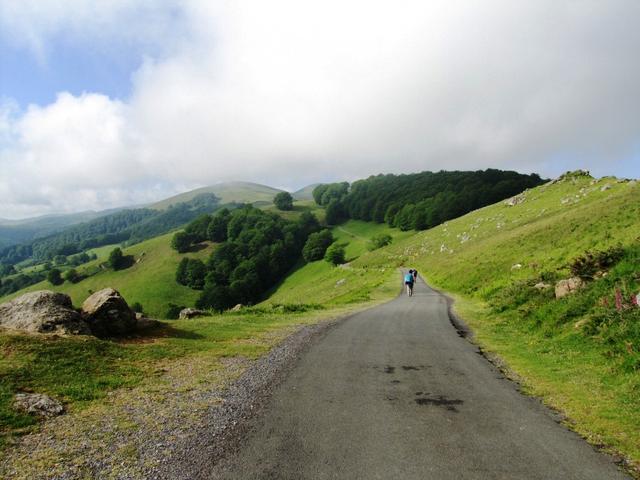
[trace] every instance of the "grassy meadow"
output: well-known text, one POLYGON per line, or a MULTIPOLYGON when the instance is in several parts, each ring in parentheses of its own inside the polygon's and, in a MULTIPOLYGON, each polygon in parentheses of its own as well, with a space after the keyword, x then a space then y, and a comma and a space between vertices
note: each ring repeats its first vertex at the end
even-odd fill
MULTIPOLYGON (((335 238, 346 245, 347 264, 335 268, 324 261, 301 264, 274 289, 262 304, 234 315, 226 314, 194 320, 171 322, 149 342, 117 343, 88 338, 39 338, 0 334, 0 379, 0 424, 5 437, 19 429, 33 429, 32 420, 18 415, 7 405, 13 391, 31 389, 60 396, 72 410, 97 401, 110 390, 153 380, 148 373, 168 359, 203 357, 213 360, 238 355, 254 358, 266 351, 293 326, 334 316, 392 298, 399 292, 398 267, 416 267, 429 283, 450 293, 456 298, 456 309, 471 326, 479 346, 504 360, 507 373, 520 381, 524 391, 541 397, 544 402, 566 414, 571 427, 589 440, 623 454, 632 463, 640 465, 640 309, 629 306, 631 293, 640 293, 640 184, 608 178, 596 180, 584 175, 573 174, 523 193, 515 206, 500 202, 423 232, 402 232, 382 224, 351 221, 332 229, 335 238), (570 263, 588 251, 614 251, 617 247, 621 253, 614 263, 574 295, 556 300, 552 288, 559 279, 571 277, 570 263), (370 237, 385 232, 393 237, 392 245, 369 252, 367 246, 370 237), (62 382, 56 380, 47 365, 63 365, 62 382), (280 331, 268 341, 247 341, 280 331), (536 288, 542 282, 549 287, 536 288)), ((102 272, 75 285, 65 284, 57 289, 69 293, 77 305, 93 290, 107 286, 118 288, 129 302, 140 302, 151 316, 161 316, 169 302, 191 306, 199 293, 176 284, 173 276, 181 256, 169 248, 169 235, 125 249, 125 253, 144 260, 121 272, 102 272)), ((312 202, 297 202, 296 210, 284 214, 294 218, 306 209, 317 210, 312 202)), ((212 246, 189 255, 207 257, 212 246)), ((48 283, 30 289, 51 288, 48 283)), ((104 258, 107 249, 96 253, 104 258)))
POLYGON ((169 233, 123 249, 123 254, 133 256, 134 262, 131 267, 121 270, 101 269, 99 265, 106 260, 110 252, 117 245, 107 246, 92 250, 97 254, 98 259, 75 268, 79 273, 88 277, 75 284, 68 282, 55 286, 45 280, 4 298, 0 301, 9 300, 27 292, 46 289, 65 293, 70 295, 75 306, 79 306, 91 293, 107 287, 113 287, 121 293, 130 305, 138 301, 143 306, 145 314, 154 318, 165 318, 169 304, 192 306, 200 293, 175 282, 175 274, 178 264, 184 255, 205 260, 211 253, 214 245, 208 245, 200 250, 183 255, 179 254, 169 246, 173 233, 169 233))

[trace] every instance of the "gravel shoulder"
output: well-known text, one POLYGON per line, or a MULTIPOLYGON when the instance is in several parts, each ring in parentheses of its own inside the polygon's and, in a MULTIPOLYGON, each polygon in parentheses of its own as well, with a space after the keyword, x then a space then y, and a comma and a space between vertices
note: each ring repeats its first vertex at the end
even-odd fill
POLYGON ((346 316, 321 320, 318 324, 290 327, 250 340, 276 345, 269 353, 255 361, 240 357, 217 359, 194 356, 168 361, 157 368, 154 378, 135 388, 114 391, 101 403, 45 422, 39 432, 23 436, 15 446, 5 451, 0 462, 0 479, 79 479, 92 478, 125 479, 164 479, 197 478, 219 459, 236 449, 245 433, 247 421, 261 411, 275 387, 279 385, 304 350, 346 316))

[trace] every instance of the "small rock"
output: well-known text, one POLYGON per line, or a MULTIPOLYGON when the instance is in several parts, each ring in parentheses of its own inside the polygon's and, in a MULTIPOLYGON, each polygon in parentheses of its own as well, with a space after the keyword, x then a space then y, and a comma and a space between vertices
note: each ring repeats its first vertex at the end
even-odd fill
POLYGON ((522 264, 518 263, 513 265, 512 264, 511 270, 521 269, 522 268, 522 264))
POLYGON ((189 319, 204 315, 207 313, 204 311, 199 309, 191 308, 186 308, 182 310, 181 310, 179 314, 179 319, 189 319))
POLYGON ((578 277, 572 277, 572 278, 561 280, 556 284, 555 289, 555 295, 556 299, 564 297, 572 293, 581 288, 584 284, 583 280, 578 277))
POLYGON ((346 281, 346 279, 342 278, 344 279, 341 279, 336 282, 336 286, 338 286, 343 285, 346 281))
POLYGON ((607 183, 601 187, 600 190, 602 192, 603 192, 612 188, 610 184, 608 183, 607 183))
POLYGON ((243 307, 243 305, 239 303, 240 304, 236 304, 231 310, 232 312, 236 312, 240 311, 243 307))
POLYGON ((20 393, 15 395, 15 407, 30 414, 35 414, 41 417, 50 418, 61 414, 64 412, 64 408, 61 403, 46 395, 34 393, 20 393))
POLYGON ((524 202, 526 198, 524 194, 522 193, 520 194, 512 197, 505 201, 504 204, 508 206, 515 206, 524 202))
POLYGON ((533 286, 537 289, 539 290, 543 290, 551 287, 549 286, 552 286, 543 282, 540 282, 533 286))

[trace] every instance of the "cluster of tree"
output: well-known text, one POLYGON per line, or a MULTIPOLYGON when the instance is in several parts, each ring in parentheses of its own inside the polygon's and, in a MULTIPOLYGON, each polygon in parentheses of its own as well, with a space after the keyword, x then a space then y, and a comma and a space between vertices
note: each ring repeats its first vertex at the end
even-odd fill
POLYGON ((309 235, 319 231, 321 227, 313 214, 305 211, 297 222, 288 221, 273 213, 263 211, 248 205, 233 211, 223 210, 214 216, 200 217, 186 227, 184 233, 190 236, 190 242, 197 242, 206 239, 220 243, 205 264, 197 260, 187 259, 182 260, 176 273, 177 282, 197 288, 202 288, 202 292, 197 302, 199 308, 227 309, 239 303, 250 304, 260 299, 264 292, 277 283, 293 266, 299 259, 303 247, 309 235))
POLYGON ((224 208, 215 215, 209 215, 207 214, 201 215, 186 226, 183 230, 176 232, 172 238, 171 247, 181 253, 189 251, 194 244, 198 244, 207 240, 218 243, 227 240, 227 230, 231 212, 228 208, 224 208))
POLYGON ((287 192, 279 192, 274 198, 274 205, 280 210, 284 211, 288 211, 293 209, 293 198, 291 194, 287 192))
POLYGON ((312 192, 313 197, 317 204, 325 207, 325 220, 327 224, 332 225, 338 224, 348 219, 348 215, 345 210, 344 205, 344 201, 349 193, 349 186, 348 182, 339 182, 341 183, 325 184, 318 185, 312 192))
POLYGON ((200 259, 183 258, 179 264, 176 273, 176 279, 177 283, 199 290, 203 289, 205 282, 205 278, 207 274, 207 266, 200 259))
POLYGON ((110 253, 107 262, 107 266, 111 268, 116 271, 121 270, 127 268, 133 264, 133 257, 129 255, 124 255, 120 247, 115 247, 110 253))
POLYGON ((9 278, 0 279, 0 297, 11 294, 45 279, 44 273, 40 272, 34 272, 29 274, 21 273, 9 278))
POLYGON ((51 260, 58 256, 67 256, 77 254, 91 248, 118 243, 134 244, 167 232, 184 224, 205 213, 210 213, 219 207, 219 200, 214 194, 206 193, 195 197, 189 201, 173 205, 163 211, 143 208, 124 210, 83 223, 69 227, 58 233, 37 239, 25 244, 7 247, 0 251, 0 263, 15 264, 29 258, 39 262, 51 260))
POLYGON ((545 182, 537 174, 525 175, 516 172, 489 169, 482 171, 451 171, 427 172, 405 175, 378 175, 354 182, 350 188, 343 183, 320 185, 313 192, 314 198, 318 204, 327 206, 327 224, 335 224, 348 219, 357 219, 381 223, 385 222, 402 230, 423 230, 487 205, 497 202, 519 193, 528 188, 535 187, 545 182))

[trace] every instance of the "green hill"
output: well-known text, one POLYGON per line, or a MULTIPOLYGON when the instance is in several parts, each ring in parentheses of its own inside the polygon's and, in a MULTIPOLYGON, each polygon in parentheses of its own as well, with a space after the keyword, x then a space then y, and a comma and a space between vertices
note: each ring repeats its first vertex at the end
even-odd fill
POLYGON ((193 306, 198 296, 199 292, 178 284, 175 280, 177 265, 184 256, 206 260, 214 246, 210 245, 196 252, 182 255, 170 248, 171 233, 148 240, 122 250, 124 254, 133 256, 134 264, 129 268, 117 271, 102 269, 99 265, 104 262, 115 245, 102 247, 94 250, 98 256, 97 260, 77 268, 78 273, 90 275, 76 284, 66 282, 58 286, 53 286, 47 281, 40 282, 4 298, 0 299, 3 302, 29 291, 47 289, 66 293, 71 296, 74 305, 79 306, 91 293, 107 287, 112 287, 120 291, 130 305, 136 302, 141 303, 146 314, 155 318, 165 318, 169 304, 184 306, 193 306))
POLYGON ((640 309, 631 305, 630 295, 640 293, 640 185, 635 181, 621 181, 614 178, 593 179, 579 171, 518 195, 510 202, 501 202, 478 210, 434 228, 399 239, 388 247, 361 255, 346 268, 328 268, 321 261, 305 265, 285 281, 271 298, 270 302, 304 300, 336 305, 373 298, 390 278, 397 278, 397 268, 415 266, 428 282, 456 295, 456 309, 471 326, 483 348, 499 354, 519 377, 525 391, 539 396, 570 418, 574 429, 594 443, 611 446, 637 463, 640 459, 640 309), (568 265, 588 251, 615 254, 618 244, 622 250, 622 258, 599 279, 587 283, 585 288, 562 299, 555 299, 553 287, 558 280, 573 276, 568 265), (616 309, 617 295, 621 300, 620 310, 616 309), (550 288, 534 288, 542 282, 550 288))
POLYGON ((298 190, 292 193, 292 197, 296 200, 313 200, 312 191, 321 183, 314 183, 298 190))
POLYGON ((217 196, 222 204, 235 202, 240 203, 261 203, 265 202, 272 203, 274 196, 282 191, 278 189, 263 185, 249 182, 227 182, 200 188, 165 199, 150 206, 150 208, 159 209, 165 209, 172 205, 177 203, 186 202, 203 193, 212 193, 217 196))

